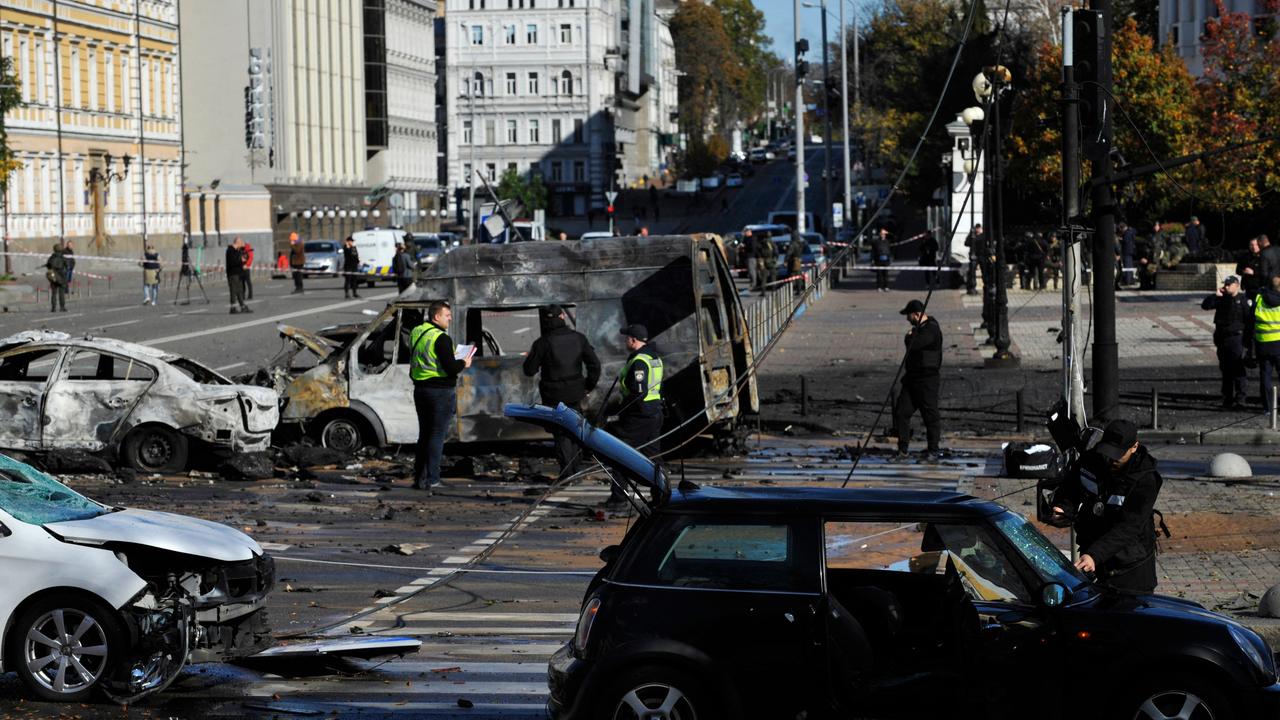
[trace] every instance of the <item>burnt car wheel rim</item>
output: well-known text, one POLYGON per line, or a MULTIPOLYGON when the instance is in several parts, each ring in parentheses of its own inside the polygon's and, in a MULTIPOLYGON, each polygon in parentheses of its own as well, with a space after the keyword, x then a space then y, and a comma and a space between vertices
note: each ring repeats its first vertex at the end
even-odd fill
POLYGON ((107 662, 108 646, 105 629, 92 616, 80 610, 59 608, 42 615, 29 627, 25 641, 25 661, 31 676, 43 687, 58 694, 73 694, 92 686, 101 678, 107 662))
POLYGON ((1214 720, 1215 716, 1212 709, 1198 696, 1192 692, 1180 690, 1158 692, 1148 698, 1139 708, 1134 720, 1214 720))
POLYGON ((613 714, 613 720, 696 720, 697 715, 688 697, 680 690, 674 686, 662 683, 650 683, 631 690, 622 697, 613 714))
POLYGON ((354 452, 360 448, 360 432, 358 427, 350 420, 344 418, 330 421, 324 428, 322 439, 324 447, 346 452, 354 452))
POLYGON ((173 456, 174 450, 172 443, 164 434, 157 432, 150 432, 143 437, 139 445, 138 454, 141 463, 149 468, 160 468, 169 463, 173 456))

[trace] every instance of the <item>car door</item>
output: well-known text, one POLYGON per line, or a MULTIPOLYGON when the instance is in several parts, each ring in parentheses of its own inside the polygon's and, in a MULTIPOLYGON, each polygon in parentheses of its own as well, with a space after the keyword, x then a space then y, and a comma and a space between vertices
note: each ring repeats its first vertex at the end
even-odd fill
POLYGON ((48 448, 75 448, 97 451, 114 443, 123 424, 156 380, 156 369, 137 359, 86 348, 69 348, 58 372, 48 388, 44 403, 43 445, 48 448))
POLYGON ((638 561, 628 569, 628 578, 647 589, 641 593, 628 593, 619 617, 633 614, 647 619, 629 623, 645 636, 636 638, 637 643, 657 639, 694 647, 732 687, 745 716, 765 718, 798 717, 807 710, 811 715, 825 708, 819 660, 821 653, 818 613, 822 605, 816 532, 802 521, 767 517, 703 517, 691 515, 661 520, 667 525, 655 531, 638 561))
POLYGON ((409 375, 411 355, 407 342, 410 331, 422 322, 424 304, 396 305, 367 326, 348 349, 349 397, 352 404, 359 403, 370 409, 381 422, 389 444, 404 444, 417 442, 418 428, 413 395, 413 385, 409 375))
POLYGON ((0 355, 0 416, 6 419, 0 423, 0 447, 19 449, 40 449, 44 414, 44 395, 50 378, 57 369, 62 349, 53 345, 30 348, 19 348, 0 355))

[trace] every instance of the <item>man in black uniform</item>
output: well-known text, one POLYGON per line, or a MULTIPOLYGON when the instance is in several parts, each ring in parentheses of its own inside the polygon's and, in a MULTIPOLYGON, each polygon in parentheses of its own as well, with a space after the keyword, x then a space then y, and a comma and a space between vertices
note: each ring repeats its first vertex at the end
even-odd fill
POLYGON ((926 459, 936 460, 940 451, 940 427, 939 398, 943 337, 937 321, 926 314, 924 303, 912 299, 900 313, 906 315, 912 326, 905 339, 907 356, 901 390, 894 408, 894 417, 898 440, 898 459, 906 459, 911 437, 911 418, 918 408, 925 424, 927 440, 926 459))
MULTIPOLYGON (((601 373, 601 364, 591 344, 583 334, 568 327, 566 313, 560 305, 541 307, 542 335, 534 341, 523 363, 523 370, 526 376, 540 375, 539 388, 543 405, 554 408, 561 402, 581 414, 583 398, 596 387, 601 373)), ((576 443, 564 431, 556 431, 554 435, 556 455, 562 478, 576 471, 578 454, 576 443)))
POLYGON ((1201 309, 1215 311, 1214 320, 1215 330, 1213 335, 1220 371, 1222 375, 1222 408, 1227 409, 1238 409, 1243 406, 1246 396, 1246 372, 1244 361, 1251 334, 1246 332, 1253 316, 1252 303, 1246 294, 1241 292, 1240 278, 1229 274, 1215 294, 1204 298, 1201 309))
POLYGON ((968 264, 966 276, 966 294, 971 295, 978 295, 977 286, 978 268, 986 254, 986 241, 981 224, 975 224, 971 232, 964 243, 969 252, 968 264))
POLYGON ((1250 239, 1248 248, 1237 257, 1236 273, 1241 279, 1242 289, 1251 301, 1264 286, 1263 265, 1263 260, 1258 238, 1250 239))
MULTIPOLYGON (((873 265, 879 267, 889 267, 892 263, 892 249, 887 228, 881 227, 876 235, 871 240, 871 257, 873 265)), ((877 291, 884 292, 889 292, 889 270, 875 270, 877 291)))
POLYGON ((343 242, 342 251, 343 260, 344 298, 351 297, 359 298, 358 290, 359 278, 357 274, 360 264, 359 253, 352 236, 348 236, 343 242))
MULTIPOLYGON (((663 372, 663 363, 649 337, 647 328, 640 324, 632 324, 620 329, 630 354, 623 364, 618 381, 620 399, 611 413, 618 418, 606 428, 609 432, 648 456, 653 457, 660 451, 659 437, 663 426, 664 416, 661 397, 663 372)), ((610 504, 619 504, 627 500, 618 487, 611 487, 610 504)))
POLYGON ((1156 582, 1154 506, 1163 482, 1156 461, 1138 441, 1136 425, 1126 420, 1118 419, 1110 421, 1097 445, 1083 453, 1080 461, 1054 495, 1052 505, 1054 515, 1075 526, 1080 553, 1075 567, 1086 573, 1094 573, 1099 582, 1115 587, 1144 592, 1154 592, 1156 582))

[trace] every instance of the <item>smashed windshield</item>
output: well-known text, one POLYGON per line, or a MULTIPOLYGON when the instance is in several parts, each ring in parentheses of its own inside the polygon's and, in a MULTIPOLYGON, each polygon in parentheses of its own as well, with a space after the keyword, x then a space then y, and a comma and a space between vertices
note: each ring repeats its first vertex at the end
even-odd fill
POLYGON ((87 519, 104 514, 108 511, 101 505, 80 495, 52 477, 0 454, 0 507, 21 522, 40 526, 46 523, 87 519))
POLYGON ((1004 536, 1010 540, 1030 563, 1035 571, 1045 583, 1054 582, 1061 584, 1071 591, 1086 583, 1085 579, 1062 552, 1030 523, 1022 517, 1012 512, 1006 512, 996 517, 995 524, 1004 536))

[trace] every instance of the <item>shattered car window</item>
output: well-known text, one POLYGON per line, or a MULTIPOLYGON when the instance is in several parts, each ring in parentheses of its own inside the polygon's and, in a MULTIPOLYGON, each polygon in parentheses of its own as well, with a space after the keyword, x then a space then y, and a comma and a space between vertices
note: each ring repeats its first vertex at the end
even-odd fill
POLYGON ((1060 583, 1071 591, 1086 583, 1084 578, 1063 553, 1030 523, 1015 513, 1005 512, 995 518, 995 524, 1002 534, 1011 541, 1028 561, 1043 581, 1060 583))
POLYGON ((227 385, 231 384, 228 379, 216 372, 198 363, 187 358, 178 358, 171 361, 170 365, 189 377, 194 381, 201 384, 218 385, 227 385))
POLYGON ((105 514, 106 510, 103 506, 80 495, 50 476, 0 454, 0 507, 21 522, 35 525, 56 522, 87 519, 105 514))

